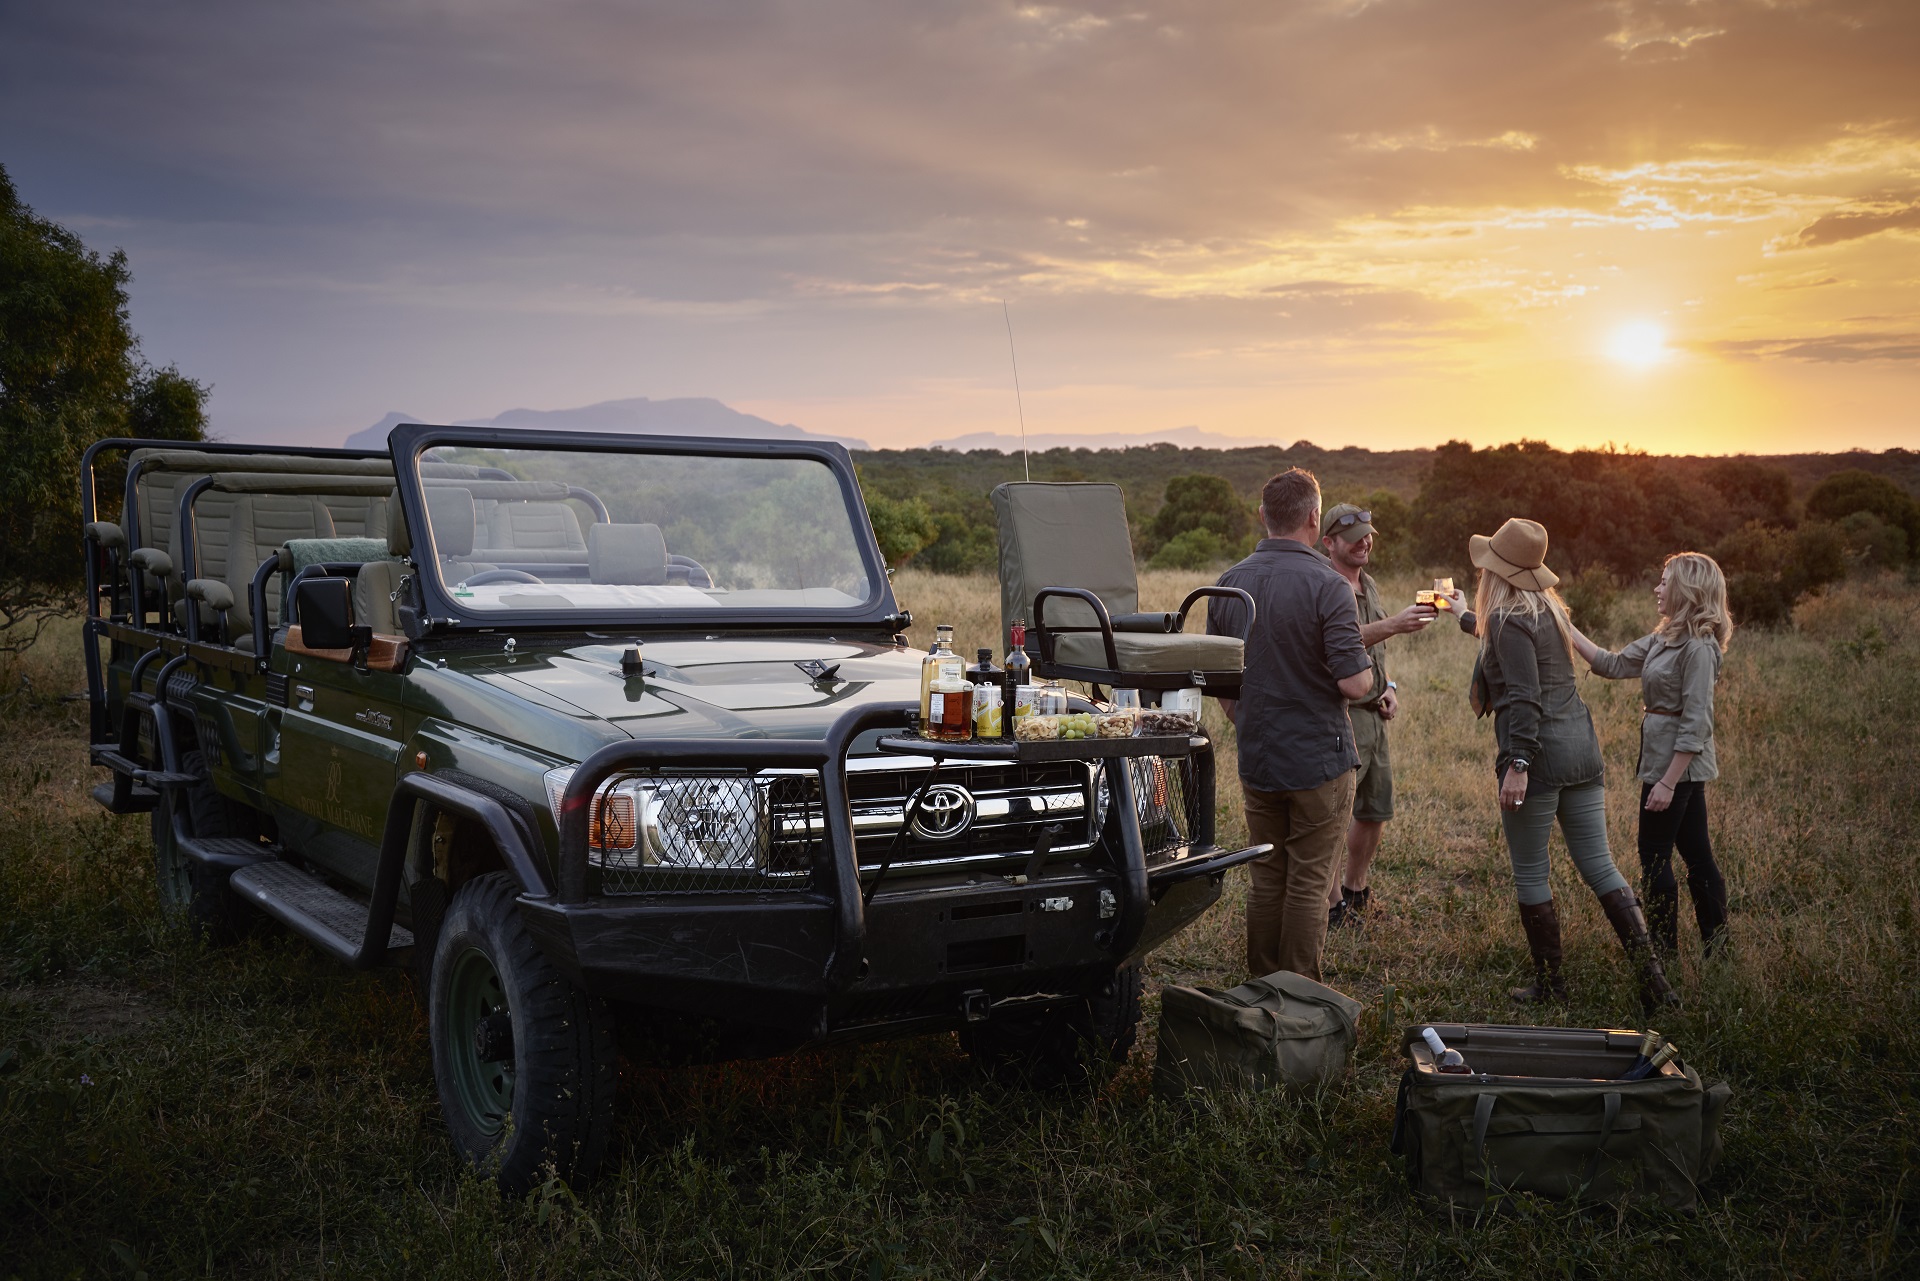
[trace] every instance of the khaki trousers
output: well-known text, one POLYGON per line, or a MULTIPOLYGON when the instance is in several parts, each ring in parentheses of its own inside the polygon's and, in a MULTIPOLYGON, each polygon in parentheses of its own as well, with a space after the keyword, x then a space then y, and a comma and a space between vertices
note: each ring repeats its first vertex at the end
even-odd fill
POLYGON ((1287 969, 1317 981, 1321 980, 1321 954, 1327 927, 1327 901, 1339 867, 1354 794, 1355 772, 1347 771, 1315 789, 1281 792, 1263 792, 1243 784, 1246 817, 1251 842, 1273 844, 1273 851, 1248 863, 1251 878, 1247 909, 1247 968, 1254 978, 1287 969))

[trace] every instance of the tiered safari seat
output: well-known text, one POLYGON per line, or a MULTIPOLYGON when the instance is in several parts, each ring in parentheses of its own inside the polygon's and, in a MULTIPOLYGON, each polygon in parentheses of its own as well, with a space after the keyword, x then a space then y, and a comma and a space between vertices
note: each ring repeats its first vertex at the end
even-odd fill
POLYGON ((1113 484, 1018 482, 999 485, 991 495, 998 522, 1003 633, 1016 617, 1030 622, 1029 650, 1038 676, 1160 691, 1196 685, 1217 697, 1237 694, 1244 662, 1244 638, 1184 633, 1187 614, 1196 601, 1213 594, 1243 599, 1250 627, 1254 603, 1243 591, 1203 586, 1188 595, 1177 614, 1139 612, 1138 588, 1122 491, 1113 484))

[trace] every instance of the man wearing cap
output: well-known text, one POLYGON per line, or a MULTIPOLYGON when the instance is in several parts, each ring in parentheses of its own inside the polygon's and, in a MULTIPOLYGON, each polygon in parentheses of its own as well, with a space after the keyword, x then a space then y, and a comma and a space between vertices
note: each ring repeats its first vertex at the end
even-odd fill
POLYGON ((1386 671, 1385 642, 1392 636, 1421 631, 1438 616, 1434 606, 1415 604, 1392 616, 1386 613, 1376 583, 1366 571, 1376 537, 1371 512, 1349 502, 1329 508, 1322 517, 1320 546, 1332 565, 1351 586, 1360 625, 1361 638, 1371 659, 1372 688, 1348 705, 1356 752, 1359 758, 1351 820, 1346 833, 1344 870, 1329 886, 1328 926, 1358 923, 1370 897, 1369 871, 1387 823, 1392 818, 1392 772, 1386 724, 1397 712, 1397 692, 1386 671))
POLYGON ((1255 605, 1252 629, 1244 628, 1245 606, 1236 600, 1209 600, 1208 632, 1246 636, 1245 667, 1239 700, 1221 700, 1238 731, 1238 759, 1250 839, 1274 847, 1248 864, 1247 965, 1255 977, 1287 969, 1318 981, 1327 924, 1325 901, 1334 882, 1352 802, 1357 757, 1346 704, 1372 689, 1373 673, 1361 635, 1351 587, 1315 548, 1320 532, 1320 491, 1313 474, 1295 467, 1266 482, 1259 515, 1266 534, 1249 557, 1225 572, 1219 583, 1248 591, 1255 605))

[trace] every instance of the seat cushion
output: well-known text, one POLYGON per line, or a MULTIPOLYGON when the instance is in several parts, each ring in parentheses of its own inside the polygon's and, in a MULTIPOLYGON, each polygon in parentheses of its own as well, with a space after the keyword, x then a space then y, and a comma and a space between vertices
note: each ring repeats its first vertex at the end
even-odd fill
MULTIPOLYGON (((1186 633, 1158 634, 1116 632, 1114 641, 1121 672, 1152 673, 1192 671, 1241 671, 1244 666, 1244 643, 1238 638, 1186 633)), ((1106 669, 1107 661, 1101 636, 1097 633, 1073 633, 1056 636, 1053 656, 1057 663, 1078 667, 1106 669)))

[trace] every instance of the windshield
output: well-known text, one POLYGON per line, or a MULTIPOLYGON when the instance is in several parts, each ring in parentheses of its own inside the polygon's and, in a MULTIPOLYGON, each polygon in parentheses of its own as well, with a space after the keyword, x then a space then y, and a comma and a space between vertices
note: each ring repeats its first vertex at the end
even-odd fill
POLYGON ((852 509, 832 468, 817 459, 679 455, 584 450, 442 446, 421 456, 420 474, 440 580, 459 607, 473 612, 764 609, 850 610, 868 605, 879 590, 863 562, 852 509))

